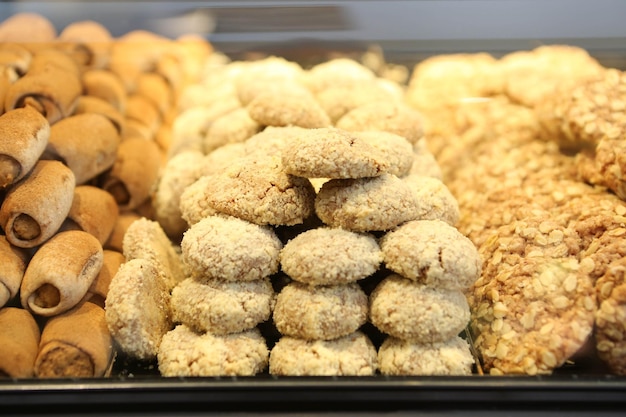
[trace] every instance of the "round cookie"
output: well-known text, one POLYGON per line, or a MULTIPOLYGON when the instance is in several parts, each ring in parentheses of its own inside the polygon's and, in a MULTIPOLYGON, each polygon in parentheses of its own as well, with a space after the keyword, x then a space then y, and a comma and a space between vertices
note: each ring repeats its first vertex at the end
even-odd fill
POLYGON ((244 143, 244 149, 246 154, 251 155, 258 153, 262 155, 281 155, 283 150, 294 138, 308 131, 308 129, 296 126, 268 126, 260 132, 247 139, 244 143))
POLYGON ((271 228, 257 225, 234 217, 218 216, 209 216, 189 228, 184 234, 181 243, 182 259, 195 278, 202 281, 210 279, 220 279, 228 281, 252 281, 267 277, 278 271, 280 251, 283 247, 282 243, 271 228))
POLYGON ((458 223, 460 216, 459 206, 457 201, 445 184, 439 179, 428 176, 423 176, 411 174, 402 178, 411 188, 415 194, 418 205, 418 219, 423 220, 433 220, 437 219, 442 220, 451 225, 454 226, 458 223))
POLYGON ((315 211, 318 217, 327 225, 357 232, 378 231, 384 231, 389 230, 404 222, 416 219, 418 205, 414 193, 408 185, 399 178, 390 174, 383 174, 377 177, 356 179, 333 179, 324 183, 318 193, 315 200, 315 211))
POLYGON ((281 164, 279 156, 269 156, 255 155, 235 160, 224 172, 212 175, 203 181, 202 188, 193 193, 184 192, 181 198, 181 210, 184 216, 195 211, 220 213, 246 220, 259 225, 293 225, 300 224, 314 212, 315 190, 308 179, 287 174, 281 164), (191 198, 190 202, 182 197, 191 198), (191 207, 185 211, 185 207, 191 207))
POLYGON ((235 282, 214 279, 200 282, 192 278, 188 278, 177 285, 172 292, 170 303, 174 322, 182 323, 199 332, 209 332, 215 335, 237 333, 251 329, 270 318, 274 299, 274 292, 269 278, 250 281, 235 282))
POLYGON ((244 108, 238 108, 216 119, 208 128, 202 142, 204 153, 208 154, 214 150, 226 144, 243 142, 261 130, 261 126, 249 116, 248 111, 244 108))
POLYGON ((208 333, 201 334, 193 331, 185 325, 179 325, 163 336, 157 357, 158 361, 158 368, 162 376, 167 377, 232 376, 253 376, 260 373, 267 368, 269 353, 265 340, 257 328, 245 332, 219 336, 208 333))
POLYGON ((399 275, 427 286, 452 290, 466 290, 477 280, 481 273, 482 262, 477 249, 472 242, 455 228, 440 220, 416 220, 408 222, 385 234, 379 242, 383 255, 385 266, 399 275))
POLYGON ((469 322, 470 314, 469 306, 463 292, 430 287, 419 284, 393 273, 381 281, 375 288, 370 296, 370 322, 382 332, 397 338, 422 343, 431 343, 444 341, 458 335, 469 322))
POLYGON ((305 128, 318 128, 331 126, 331 122, 329 117, 310 93, 306 92, 294 91, 287 92, 278 95, 271 91, 263 91, 254 97, 246 107, 251 118, 261 125, 266 126, 297 126, 305 128))
POLYGON ((337 128, 350 131, 383 131, 394 133, 407 139, 411 144, 415 144, 424 134, 423 118, 421 114, 407 105, 394 101, 382 101, 363 105, 352 110, 339 119, 336 124, 337 128))
POLYGON ((381 374, 399 376, 421 376, 444 375, 463 376, 472 374, 472 368, 474 361, 468 342, 459 336, 455 336, 448 340, 432 343, 417 343, 389 337, 382 343, 378 351, 378 363, 381 374))
POLYGON ((369 82, 376 79, 375 73, 365 66, 355 60, 341 57, 343 58, 335 58, 315 65, 305 72, 304 80, 309 89, 316 94, 331 87, 336 87, 348 85, 353 87, 355 83, 364 82, 369 82))
POLYGON ((376 77, 368 81, 362 80, 335 86, 329 86, 316 94, 317 101, 329 116, 334 124, 344 115, 353 109, 366 104, 379 101, 392 101, 397 99, 394 91, 388 88, 379 82, 376 77))
POLYGON ((311 285, 330 285, 350 283, 364 278, 377 271, 382 261, 382 253, 376 240, 372 235, 357 233, 337 228, 319 227, 302 232, 286 243, 280 253, 281 269, 294 280, 311 285))
POLYGON ((393 133, 382 131, 364 131, 362 132, 353 132, 354 135, 364 140, 378 150, 383 155, 383 160, 388 163, 389 167, 386 172, 400 177, 404 177, 410 173, 414 160, 413 149, 413 145, 403 137, 393 133))
POLYGON ((377 353, 375 347, 366 335, 358 331, 341 338, 328 341, 319 340, 309 341, 285 336, 279 339, 270 352, 269 365, 269 374, 279 376, 374 376, 377 369, 377 353))
POLYGON ((310 130, 293 138, 288 145, 282 149, 282 163, 287 173, 298 176, 308 178, 358 178, 378 176, 389 169, 390 165, 376 146, 352 133, 334 128, 321 128, 310 130))
POLYGON ((292 282, 284 287, 277 296, 273 314, 274 323, 279 332, 283 335, 306 340, 329 340, 344 336, 357 330, 367 321, 368 301, 367 295, 363 291, 356 283, 329 286, 320 286, 316 287, 296 282, 292 282))

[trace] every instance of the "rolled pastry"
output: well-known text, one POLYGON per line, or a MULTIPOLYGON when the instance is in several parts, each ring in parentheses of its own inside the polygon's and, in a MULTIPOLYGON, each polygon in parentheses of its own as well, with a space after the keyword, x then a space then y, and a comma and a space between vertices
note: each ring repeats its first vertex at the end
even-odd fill
POLYGON ((87 293, 85 299, 102 307, 104 307, 110 284, 113 278, 121 266, 126 260, 125 256, 121 252, 105 249, 103 252, 103 265, 95 280, 94 280, 87 293))
POLYGON ((23 76, 27 71, 30 65, 32 57, 32 53, 25 47, 17 43, 3 43, 0 49, 0 64, 12 68, 17 76, 23 76))
POLYGON ((102 183, 102 188, 113 195, 119 206, 120 210, 133 210, 142 204, 150 195, 157 181, 161 165, 162 157, 161 150, 155 142, 141 138, 130 138, 123 141, 118 148, 117 157, 110 171, 105 174, 102 183))
POLYGON ((112 363, 113 353, 112 339, 106 325, 104 308, 89 302, 84 302, 69 311, 49 319, 43 327, 34 369, 36 376, 42 378, 69 377, 102 377, 109 371, 112 363))
POLYGON ((100 23, 90 20, 84 20, 71 23, 64 28, 59 35, 57 40, 61 42, 61 48, 66 51, 84 68, 91 68, 98 69, 105 68, 108 63, 111 49, 114 41, 108 29, 100 23))
POLYGON ((108 118, 115 127, 119 135, 122 135, 125 127, 125 119, 123 114, 112 104, 107 101, 103 98, 95 96, 90 96, 84 95, 79 98, 76 108, 73 114, 75 115, 87 113, 93 113, 100 114, 108 118))
POLYGON ((77 227, 70 227, 68 228, 82 230, 91 234, 96 237, 101 244, 104 244, 108 239, 115 226, 119 212, 117 204, 112 195, 103 189, 89 185, 83 185, 75 187, 73 201, 66 222, 71 222, 77 227))
POLYGON ((128 96, 127 100, 126 113, 125 113, 127 120, 132 120, 138 122, 145 127, 147 134, 142 136, 152 138, 156 132, 161 122, 161 116, 155 103, 150 99, 140 94, 136 93, 128 96))
POLYGON ((25 178, 10 187, 0 208, 0 225, 5 232, 8 241, 17 247, 30 248, 40 245, 56 233, 69 213, 74 195, 75 177, 71 170, 59 161, 52 161, 40 160, 25 178))
POLYGON ((120 113, 125 113, 127 96, 126 91, 121 79, 114 73, 107 70, 86 70, 82 75, 81 79, 83 87, 83 94, 101 98, 113 105, 120 113))
POLYGON ((164 117, 168 110, 174 106, 174 93, 171 87, 163 76, 155 73, 144 73, 139 76, 137 83, 137 88, 136 93, 146 98, 155 105, 158 110, 161 117, 164 117))
POLYGON ((32 43, 50 43, 56 38, 57 34, 55 27, 49 20, 42 15, 36 13, 26 12, 17 13, 3 21, 0 25, 0 42, 20 42, 29 44, 32 43))
POLYGON ((4 106, 7 111, 16 108, 24 107, 29 105, 35 108, 46 117, 48 121, 52 124, 69 115, 73 112, 82 89, 78 68, 71 58, 59 51, 47 50, 40 52, 41 56, 34 55, 27 73, 12 84, 5 95, 4 106))
POLYGON ((25 378, 32 377, 34 373, 34 366, 40 339, 40 330, 34 318, 31 313, 23 309, 15 307, 5 307, 0 310, 0 376, 6 376, 16 378, 25 378))
POLYGON ((107 241, 104 245, 104 249, 115 250, 113 251, 123 252, 123 241, 125 233, 128 228, 133 222, 142 218, 143 217, 134 211, 125 211, 120 213, 115 224, 113 229, 107 241))
POLYGON ((47 120, 37 111, 32 106, 8 111, 0 116, 0 158, 0 189, 7 187, 23 178, 34 166, 46 147, 50 134, 50 126, 47 120))
POLYGON ((0 264, 2 268, 0 272, 0 307, 4 306, 17 295, 24 275, 28 259, 28 255, 26 251, 12 245, 6 240, 6 236, 0 236, 0 264))
POLYGON ((101 245, 95 237, 84 231, 73 230, 58 233, 39 248, 30 261, 25 272, 20 291, 20 299, 22 306, 37 315, 44 316, 53 316, 69 310, 82 300, 98 274, 103 264, 103 250, 101 245))
POLYGON ((41 159, 51 159, 61 161, 71 169, 75 176, 77 185, 84 184, 111 167, 115 161, 117 150, 121 140, 113 123, 106 117, 100 114, 88 113, 70 116, 58 122, 51 127, 50 137, 46 149, 42 155, 41 159))

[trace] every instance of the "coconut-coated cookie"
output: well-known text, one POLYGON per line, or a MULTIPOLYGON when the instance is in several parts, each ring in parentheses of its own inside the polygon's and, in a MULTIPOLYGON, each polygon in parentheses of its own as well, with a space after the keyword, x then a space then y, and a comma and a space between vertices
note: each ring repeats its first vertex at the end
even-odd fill
POLYGON ((220 279, 230 281, 251 281, 261 279, 269 276, 278 271, 280 250, 284 247, 272 228, 254 224, 237 218, 225 216, 210 216, 195 224, 186 231, 181 242, 182 259, 196 279, 203 281, 210 279, 220 279))
POLYGON ((367 296, 357 283, 315 287, 296 282, 292 282, 284 287, 277 296, 273 316, 274 322, 278 331, 283 335, 309 340, 331 340, 351 333, 359 329, 367 321, 368 301, 367 296))
POLYGON ((372 235, 364 233, 357 233, 338 228, 320 227, 304 231, 286 243, 280 253, 281 269, 294 280, 311 285, 330 285, 354 282, 373 274, 379 267, 382 261, 382 253, 376 240, 372 235))
POLYGON ((269 371, 270 375, 287 376, 370 376, 375 375, 377 368, 377 353, 373 344, 364 333, 358 331, 341 338, 327 341, 319 340, 309 341, 285 336, 279 339, 270 352, 269 365, 269 371))
POLYGON ((253 376, 260 373, 267 368, 269 353, 265 340, 258 329, 254 329, 244 332, 219 336, 208 333, 196 333, 188 327, 181 324, 164 335, 158 353, 158 368, 162 376, 166 377, 203 376, 253 376))
POLYGON ((335 179, 325 182, 319 191, 315 200, 315 211, 318 217, 327 225, 334 227, 339 227, 356 232, 381 231, 389 230, 404 222, 416 219, 418 205, 414 193, 407 183, 392 174, 384 174, 377 177, 354 179, 335 179))
POLYGON ((404 277, 428 286, 453 290, 461 290, 468 289, 477 280, 481 273, 482 265, 481 259, 477 249, 472 242, 455 228, 440 220, 415 220, 403 224, 383 236, 379 241, 385 266, 389 269, 404 277))
POLYGON ((458 223, 460 215, 458 202, 444 183, 440 179, 429 176, 411 174, 402 178, 411 188, 415 194, 418 205, 418 219, 425 220, 432 220, 437 219, 442 220, 451 225, 454 226, 458 223))
POLYGON ((375 288, 370 296, 370 322, 382 332, 400 339, 423 343, 431 343, 445 341, 459 334, 469 322, 470 316, 470 311, 468 303, 463 292, 430 287, 412 281, 396 274, 392 274, 383 279, 375 288))
POLYGON ((229 281, 214 279, 200 282, 192 278, 188 278, 180 283, 173 289, 170 303, 174 322, 182 323, 199 332, 209 332, 216 335, 242 332, 253 328, 270 317, 274 299, 274 290, 268 278, 251 281, 229 281))

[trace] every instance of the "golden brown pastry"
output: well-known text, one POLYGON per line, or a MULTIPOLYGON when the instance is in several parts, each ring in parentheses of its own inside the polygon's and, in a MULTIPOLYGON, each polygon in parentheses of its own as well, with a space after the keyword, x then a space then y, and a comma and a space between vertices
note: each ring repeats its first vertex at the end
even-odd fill
POLYGON ((82 75, 81 80, 83 87, 83 94, 101 98, 108 102, 120 112, 125 114, 127 97, 124 85, 118 75, 108 70, 102 70, 95 69, 85 71, 82 75))
POLYGON ((0 236, 0 265, 2 265, 2 270, 0 274, 0 308, 4 306, 17 295, 22 281, 29 257, 26 251, 12 245, 6 240, 6 236, 0 236))
POLYGON ((96 237, 102 245, 106 242, 114 229, 119 213, 119 209, 113 196, 103 189, 89 185, 80 185, 75 188, 73 201, 66 222, 67 229, 78 229, 89 233, 96 237))
POLYGON ((74 22, 66 26, 59 34, 57 39, 61 44, 60 48, 68 52, 80 65, 83 69, 98 69, 105 68, 108 63, 111 49, 114 40, 108 29, 100 23, 92 20, 83 20, 74 22))
POLYGON ((34 365, 40 339, 40 330, 33 316, 26 310, 14 307, 5 307, 0 310, 0 376, 18 378, 25 378, 32 377, 34 373, 34 365))

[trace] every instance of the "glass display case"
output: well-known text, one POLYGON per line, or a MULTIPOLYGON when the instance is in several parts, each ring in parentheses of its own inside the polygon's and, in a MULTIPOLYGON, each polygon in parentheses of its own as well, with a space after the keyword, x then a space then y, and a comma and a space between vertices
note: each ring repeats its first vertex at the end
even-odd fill
POLYGON ((0 405, 10 415, 187 415, 214 412, 309 414, 406 414, 619 415, 626 405, 625 301, 626 212, 623 151, 626 138, 626 3, 618 1, 452 1, 13 1, 0 3, 0 132, 17 144, 30 134, 24 146, 0 145, 0 302, 0 355, 0 405), (355 198, 340 192, 397 180, 404 185, 354 202, 358 214, 339 212, 337 200, 355 198), (271 354, 286 339, 301 343, 272 364, 271 354), (319 234, 307 242, 296 238, 312 231, 344 230, 349 236, 319 234), (390 134, 382 146, 368 139, 367 129, 390 134), (394 146, 405 146, 411 158, 402 168, 403 154, 394 146), (353 352, 331 343, 347 337, 353 352), (264 189, 250 188, 264 174, 264 189), (35 18, 7 25, 16 16, 35 18), (320 313, 325 302, 335 315, 320 313), (392 317, 407 316, 399 325, 392 317))

